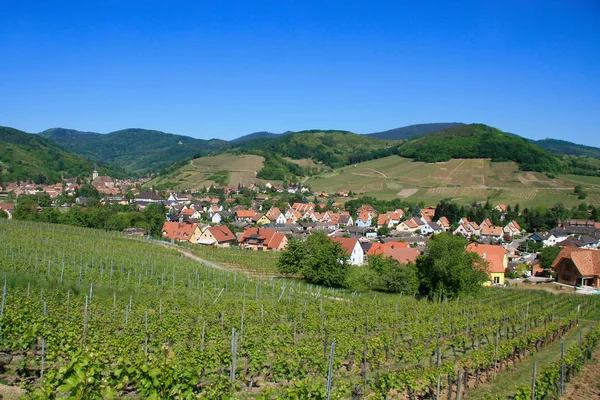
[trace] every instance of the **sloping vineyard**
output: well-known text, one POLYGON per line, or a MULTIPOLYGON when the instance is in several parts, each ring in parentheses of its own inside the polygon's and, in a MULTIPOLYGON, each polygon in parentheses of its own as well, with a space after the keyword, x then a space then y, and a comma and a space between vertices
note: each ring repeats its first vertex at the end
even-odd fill
POLYGON ((369 398, 450 396, 502 371, 531 352, 539 351, 584 319, 596 319, 600 310, 597 298, 489 288, 482 297, 428 302, 405 296, 368 293, 357 294, 307 285, 295 280, 262 280, 207 267, 163 246, 114 233, 71 227, 0 220, 0 275, 4 281, 0 319, 2 379, 13 385, 25 385, 31 398, 53 398, 68 395, 77 398, 111 398, 133 394, 145 398, 326 398, 330 388, 332 398, 369 398))

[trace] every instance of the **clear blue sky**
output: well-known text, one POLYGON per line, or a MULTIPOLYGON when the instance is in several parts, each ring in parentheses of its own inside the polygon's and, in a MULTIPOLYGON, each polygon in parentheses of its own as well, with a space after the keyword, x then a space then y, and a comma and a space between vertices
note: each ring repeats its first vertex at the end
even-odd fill
POLYGON ((492 1, 454 2, 400 1, 220 1, 18 1, 0 0, 0 124, 34 133, 56 126, 104 133, 130 127, 154 129, 202 138, 215 137, 229 139, 260 130, 275 132, 316 128, 341 129, 366 133, 426 122, 480 122, 531 138, 553 137, 600 147, 600 0, 550 1, 492 1))

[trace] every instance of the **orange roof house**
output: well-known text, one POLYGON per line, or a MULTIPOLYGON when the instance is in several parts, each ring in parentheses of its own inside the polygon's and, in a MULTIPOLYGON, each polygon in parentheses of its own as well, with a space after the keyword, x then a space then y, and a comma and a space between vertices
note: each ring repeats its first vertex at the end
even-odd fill
POLYGON ((190 242, 195 243, 200 235, 200 229, 198 224, 189 224, 177 222, 165 222, 161 231, 163 238, 180 241, 186 241, 190 242))
POLYGON ((399 262, 401 264, 407 264, 410 262, 415 263, 417 258, 420 254, 419 250, 415 248, 408 247, 394 246, 387 246, 384 250, 383 254, 392 258, 399 262))
POLYGON ((236 239, 235 235, 231 231, 226 225, 219 225, 215 226, 209 227, 203 231, 198 240, 197 243, 205 245, 221 247, 229 247, 236 239))
POLYGON ((493 283, 498 284, 504 284, 504 275, 505 271, 508 266, 508 258, 506 250, 501 246, 480 244, 475 242, 469 244, 466 249, 467 252, 473 252, 478 254, 483 259, 488 262, 488 273, 493 283))
POLYGON ((288 240, 284 233, 279 233, 272 229, 258 228, 247 228, 238 241, 243 248, 247 249, 263 251, 276 251, 284 249, 286 247, 288 240))
POLYGON ((574 286, 587 286, 600 287, 600 250, 565 247, 560 252, 552 266, 557 275, 557 282, 574 286))

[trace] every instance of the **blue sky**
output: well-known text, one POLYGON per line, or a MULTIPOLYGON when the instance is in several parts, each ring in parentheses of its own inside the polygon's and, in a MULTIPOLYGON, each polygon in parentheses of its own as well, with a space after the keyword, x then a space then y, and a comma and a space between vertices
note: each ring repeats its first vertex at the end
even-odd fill
POLYGON ((28 2, 0 0, 0 124, 34 133, 56 126, 103 133, 131 127, 154 129, 196 137, 229 139, 260 130, 276 132, 317 128, 369 133, 424 122, 480 122, 533 139, 552 137, 600 147, 600 2, 596 0, 557 1, 515 1, 433 2, 421 1, 228 1, 84 1, 28 2))

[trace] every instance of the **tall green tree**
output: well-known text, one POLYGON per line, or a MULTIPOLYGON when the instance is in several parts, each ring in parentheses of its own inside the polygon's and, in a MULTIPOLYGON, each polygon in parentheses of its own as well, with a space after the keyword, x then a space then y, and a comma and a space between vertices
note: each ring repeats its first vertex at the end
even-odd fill
POLYGON ((423 295, 433 298, 438 297, 452 297, 470 295, 479 291, 483 283, 489 280, 487 272, 487 264, 478 254, 470 252, 465 253, 466 239, 446 233, 442 233, 433 236, 428 243, 425 255, 417 257, 417 267, 420 281, 419 292, 423 295))
POLYGON ((336 242, 332 241, 326 234, 319 232, 310 234, 307 239, 303 242, 294 239, 290 240, 286 249, 282 252, 278 261, 278 269, 281 273, 290 274, 296 274, 301 276, 311 283, 320 284, 333 287, 344 287, 346 284, 346 276, 349 267, 345 250, 336 242))
POLYGON ((541 249, 540 255, 539 257, 541 266, 545 269, 549 269, 552 268, 552 265, 558 256, 561 249, 557 246, 549 246, 541 249))

